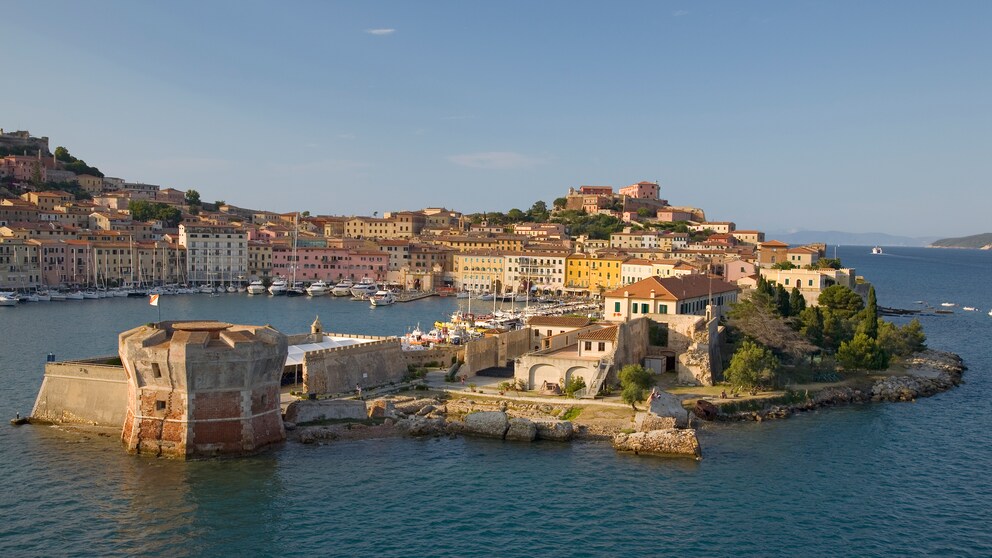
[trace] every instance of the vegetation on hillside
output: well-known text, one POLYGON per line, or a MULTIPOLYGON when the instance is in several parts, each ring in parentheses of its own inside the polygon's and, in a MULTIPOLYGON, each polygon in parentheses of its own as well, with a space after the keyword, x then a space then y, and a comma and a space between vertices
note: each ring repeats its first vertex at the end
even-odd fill
POLYGON ((737 303, 728 314, 728 322, 734 335, 738 338, 736 349, 726 373, 726 379, 736 388, 772 387, 809 380, 810 368, 816 354, 821 357, 820 363, 833 359, 843 370, 880 370, 888 367, 892 358, 904 357, 925 348, 925 337, 918 319, 900 327, 880 319, 874 287, 870 287, 866 301, 848 287, 833 285, 823 290, 818 299, 818 305, 807 307, 799 290, 794 288, 791 292, 760 277, 757 288, 737 303))
POLYGON ((78 175, 89 175, 104 178, 104 174, 98 168, 88 165, 82 160, 72 156, 66 148, 62 146, 58 146, 55 150, 54 154, 57 161, 61 163, 64 170, 71 171, 78 175))
POLYGON ((984 233, 963 237, 941 239, 933 242, 930 246, 937 247, 964 248, 978 249, 988 246, 992 246, 992 233, 984 233))
POLYGON ((179 209, 163 203, 152 202, 141 200, 131 200, 128 207, 131 213, 133 219, 141 221, 160 220, 168 227, 177 227, 182 219, 182 213, 179 209))

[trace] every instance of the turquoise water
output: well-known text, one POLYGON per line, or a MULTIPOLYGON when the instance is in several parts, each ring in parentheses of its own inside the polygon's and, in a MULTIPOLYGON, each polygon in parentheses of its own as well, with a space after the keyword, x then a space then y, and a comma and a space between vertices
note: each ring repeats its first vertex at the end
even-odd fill
MULTIPOLYGON (((970 368, 961 388, 913 403, 858 406, 821 411, 774 423, 710 426, 701 435, 703 462, 661 460, 617 454, 607 445, 592 443, 523 445, 471 439, 381 440, 306 446, 292 444, 251 459, 184 463, 124 456, 115 437, 82 436, 44 427, 0 427, 0 453, 6 474, 0 476, 0 555, 143 555, 154 556, 263 555, 504 556, 811 555, 815 556, 992 555, 992 482, 990 349, 992 252, 888 248, 884 256, 870 256, 866 247, 840 247, 838 255, 877 285, 881 305, 911 308, 917 299, 980 307, 983 311, 922 318, 931 347, 959 352, 970 368)), ((0 311, 0 418, 29 411, 39 385, 44 355, 53 350, 60 359, 114 352, 118 330, 157 318, 145 301, 117 299, 19 307, 0 311)), ((400 334, 419 321, 425 325, 456 307, 457 301, 436 299, 370 310, 364 304, 341 301, 231 297, 176 297, 164 299, 163 318, 214 318, 238 322, 270 323, 287 332, 304 331, 317 311, 328 330, 400 334)))

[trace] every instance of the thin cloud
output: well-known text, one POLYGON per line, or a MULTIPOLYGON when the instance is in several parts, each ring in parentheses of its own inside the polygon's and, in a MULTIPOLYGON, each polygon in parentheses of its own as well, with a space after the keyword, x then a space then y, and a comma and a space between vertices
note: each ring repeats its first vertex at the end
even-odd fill
POLYGON ((688 15, 689 15, 689 11, 685 10, 678 10, 672 13, 673 17, 682 17, 688 15))
POLYGON ((395 33, 396 29, 392 28, 376 28, 372 29, 367 29, 365 32, 372 35, 380 36, 384 36, 389 35, 395 33))
POLYGON ((545 159, 525 155, 513 152, 480 152, 466 154, 454 155, 447 157, 449 161, 457 165, 471 168, 501 170, 509 170, 530 168, 545 163, 545 159))

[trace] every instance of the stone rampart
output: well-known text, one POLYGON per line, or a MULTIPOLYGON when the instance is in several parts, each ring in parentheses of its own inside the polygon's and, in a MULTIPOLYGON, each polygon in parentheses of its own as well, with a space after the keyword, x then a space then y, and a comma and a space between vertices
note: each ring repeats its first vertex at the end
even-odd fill
POLYGON ((447 367, 451 365, 453 357, 455 361, 464 359, 465 351, 464 346, 437 346, 429 349, 409 351, 403 351, 403 356, 407 365, 411 365, 419 367, 431 362, 435 362, 442 367, 447 367))
POLYGON ((116 357, 107 357, 98 359, 51 363, 46 363, 44 378, 31 415, 33 421, 63 424, 76 424, 120 428, 124 423, 127 406, 128 384, 123 366, 103 364, 116 357))
POLYGON ((303 371, 304 391, 311 393, 328 394, 352 392, 357 384, 365 388, 400 381, 407 372, 406 363, 399 338, 379 338, 379 340, 357 345, 327 349, 307 353, 304 358, 303 371))
POLYGON ((459 373, 468 376, 472 376, 480 370, 492 367, 499 366, 499 340, 494 336, 490 336, 471 341, 465 345, 465 350, 464 365, 459 369, 459 373))

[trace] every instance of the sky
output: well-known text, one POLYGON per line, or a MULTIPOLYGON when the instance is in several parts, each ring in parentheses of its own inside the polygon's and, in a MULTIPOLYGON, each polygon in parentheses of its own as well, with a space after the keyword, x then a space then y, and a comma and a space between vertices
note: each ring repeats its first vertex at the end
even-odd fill
POLYGON ((349 215, 442 206, 467 212, 527 209, 538 199, 548 203, 581 185, 625 186, 642 180, 657 181, 670 204, 701 207, 712 221, 734 221, 740 229, 878 232, 918 237, 968 235, 991 231, 992 185, 992 2, 704 1, 380 1, 194 2, 6 0, 0 18, 0 127, 46 136, 110 176, 200 192, 202 198, 258 209, 349 215))

